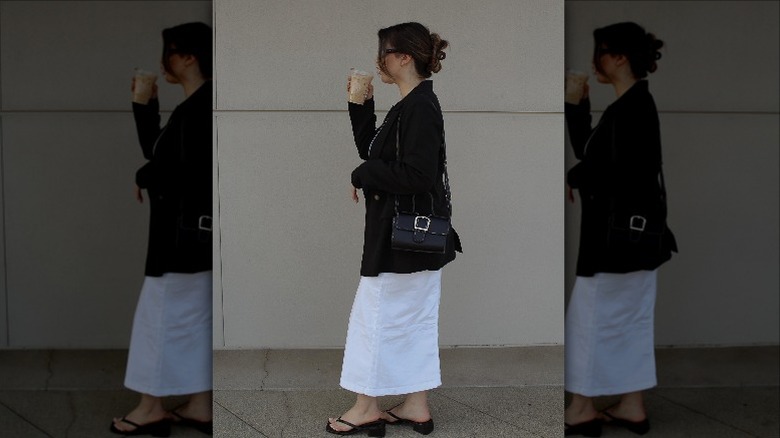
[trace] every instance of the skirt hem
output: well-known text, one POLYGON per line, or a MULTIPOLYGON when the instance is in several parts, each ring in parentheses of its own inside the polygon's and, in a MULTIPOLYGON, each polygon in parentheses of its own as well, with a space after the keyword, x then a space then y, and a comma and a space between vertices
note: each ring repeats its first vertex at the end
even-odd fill
POLYGON ((396 395, 401 395, 430 390, 441 386, 441 380, 435 381, 424 382, 417 384, 391 388, 368 388, 357 385, 353 385, 347 382, 341 382, 340 386, 347 390, 355 393, 373 397, 396 395))

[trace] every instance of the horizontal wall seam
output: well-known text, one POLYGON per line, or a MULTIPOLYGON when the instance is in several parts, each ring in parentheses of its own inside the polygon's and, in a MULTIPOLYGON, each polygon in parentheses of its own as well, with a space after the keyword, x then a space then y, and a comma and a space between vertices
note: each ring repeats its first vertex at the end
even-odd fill
MULTIPOLYGON (((285 113, 289 112, 293 113, 300 112, 313 112, 336 113, 348 113, 348 109, 214 109, 213 112, 222 112, 226 113, 237 112, 280 112, 285 113)), ((456 112, 479 113, 507 113, 512 114, 516 113, 521 114, 525 113, 536 114, 563 114, 565 111, 511 111, 489 110, 453 110, 443 109, 443 112, 456 112)), ((374 109, 378 112, 385 112, 389 111, 389 107, 388 109, 374 109)))
MULTIPOLYGON (((133 110, 71 110, 0 110, 0 115, 27 114, 67 114, 71 113, 78 114, 133 114, 133 110)), ((780 112, 764 111, 723 111, 665 110, 660 110, 658 114, 731 115, 780 115, 780 112)), ((247 113, 348 113, 348 110, 223 110, 216 109, 212 110, 214 114, 247 113)), ((552 112, 546 111, 523 111, 519 112, 507 111, 452 110, 444 110, 443 113, 448 114, 513 114, 536 115, 564 115, 563 111, 552 112)), ((160 114, 170 114, 174 110, 161 110, 160 114)), ((593 109, 592 113, 603 113, 604 110, 593 109)), ((375 112, 386 112, 390 110, 380 110, 375 112)))
MULTIPOLYGON (((71 109, 69 110, 0 110, 0 115, 29 114, 98 114, 96 115, 105 114, 126 114, 133 115, 133 110, 75 110, 71 109)), ((169 114, 173 112, 173 110, 161 110, 159 114, 169 114)))
MULTIPOLYGON (((659 111, 659 114, 690 114, 713 115, 780 115, 780 112, 748 111, 695 111, 673 110, 671 111, 659 111)), ((216 109, 212 111, 216 114, 247 113, 348 113, 348 110, 220 110, 216 109)), ((443 110, 443 114, 504 114, 535 115, 564 115, 563 111, 556 112, 534 111, 512 112, 514 111, 490 111, 468 110, 443 110)), ((604 110, 592 110, 593 113, 603 113, 604 110)), ((387 112, 390 110, 376 110, 376 112, 387 112)))

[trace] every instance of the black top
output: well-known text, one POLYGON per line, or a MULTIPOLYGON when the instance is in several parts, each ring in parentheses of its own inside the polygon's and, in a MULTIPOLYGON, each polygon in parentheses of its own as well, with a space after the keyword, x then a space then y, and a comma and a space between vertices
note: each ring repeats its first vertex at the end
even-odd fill
POLYGON ((202 229, 211 227, 212 202, 212 82, 208 81, 176 107, 164 128, 160 129, 159 101, 153 98, 148 105, 133 103, 133 110, 139 139, 144 157, 149 161, 136 172, 136 184, 147 191, 150 204, 150 216, 149 237, 145 271, 145 275, 158 277, 168 272, 183 273, 194 273, 212 269, 212 232, 202 229))
MULTIPOLYGON (((567 182, 573 189, 578 189, 582 204, 581 232, 576 274, 580 276, 591 276, 597 273, 624 273, 642 270, 653 270, 671 258, 671 252, 677 250, 675 239, 667 227, 661 251, 649 251, 637 254, 618 251, 607 245, 610 213, 615 209, 630 205, 643 210, 654 207, 663 193, 659 178, 661 167, 661 144, 658 114, 654 101, 648 90, 648 81, 640 80, 607 108, 596 127, 591 130, 590 102, 586 100, 578 105, 566 104, 565 113, 570 139, 576 157, 581 161, 567 172, 567 182)), ((662 206, 665 219, 665 199, 662 206)))
POLYGON ((421 214, 429 213, 432 195, 435 215, 450 216, 444 187, 442 153, 444 138, 443 119, 440 105, 433 91, 431 81, 423 81, 388 112, 382 125, 377 130, 373 99, 366 101, 364 105, 349 103, 349 113, 358 154, 365 161, 352 172, 352 183, 354 187, 362 189, 365 197, 366 211, 363 254, 360 276, 376 276, 382 272, 407 273, 440 269, 455 258, 455 250, 462 252, 459 237, 453 228, 449 234, 445 254, 418 253, 391 249, 391 237, 395 200, 399 194, 400 210, 410 210, 413 196, 421 214), (400 145, 400 160, 397 159, 396 137, 400 145))

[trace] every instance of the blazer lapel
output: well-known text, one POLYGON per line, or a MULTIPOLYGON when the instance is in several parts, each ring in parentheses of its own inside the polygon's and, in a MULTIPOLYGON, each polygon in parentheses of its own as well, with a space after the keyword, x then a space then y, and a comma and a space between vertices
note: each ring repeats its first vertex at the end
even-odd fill
MULTIPOLYGON (((369 158, 383 158, 385 148, 396 147, 396 139, 395 134, 397 129, 401 106, 400 103, 393 106, 388 112, 373 141, 370 153, 369 158)), ((393 148, 392 155, 395 158, 395 151, 393 148)))

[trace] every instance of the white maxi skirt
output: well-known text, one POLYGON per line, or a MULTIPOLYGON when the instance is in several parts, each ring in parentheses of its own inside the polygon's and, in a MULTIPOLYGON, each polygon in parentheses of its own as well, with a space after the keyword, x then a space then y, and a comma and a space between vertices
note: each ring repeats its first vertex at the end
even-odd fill
POLYGON ((657 386, 654 351, 654 308, 656 296, 657 270, 632 272, 624 274, 598 273, 592 277, 577 277, 565 317, 565 389, 570 392, 590 397, 621 394, 642 390, 657 386))
POLYGON ((192 394, 212 390, 212 270, 191 274, 167 273, 160 277, 145 277, 134 318, 125 381, 125 386, 134 391, 159 397, 173 395, 192 394))
POLYGON ((361 277, 350 316, 340 383, 343 388, 356 393, 372 396, 405 394, 432 389, 441 385, 441 378, 438 343, 438 323, 441 281, 441 270, 407 274, 383 273, 376 277, 361 277))

